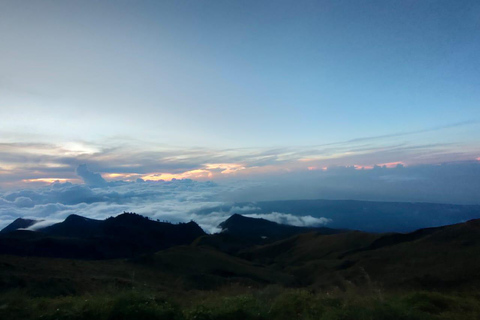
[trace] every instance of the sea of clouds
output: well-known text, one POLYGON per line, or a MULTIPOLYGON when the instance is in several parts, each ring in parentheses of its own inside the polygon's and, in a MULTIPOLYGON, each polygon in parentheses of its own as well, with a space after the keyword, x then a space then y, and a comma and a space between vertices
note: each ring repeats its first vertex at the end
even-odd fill
POLYGON ((309 215, 303 216, 296 216, 286 213, 274 212, 270 214, 258 213, 261 209, 253 205, 236 206, 234 202, 222 201, 225 196, 239 191, 243 188, 248 187, 248 183, 226 183, 218 184, 210 181, 202 182, 187 179, 167 181, 146 181, 126 182, 122 181, 108 182, 103 179, 100 174, 89 171, 85 166, 79 166, 76 173, 84 180, 84 184, 63 183, 57 182, 40 188, 19 190, 0 193, 0 228, 4 227, 19 217, 40 220, 44 220, 32 228, 35 229, 62 221, 71 214, 76 214, 95 219, 103 219, 120 214, 125 211, 132 211, 162 221, 167 221, 175 223, 193 220, 199 224, 206 232, 212 233, 220 231, 218 225, 234 213, 244 214, 251 217, 265 218, 272 221, 299 226, 319 226, 328 223, 330 219, 313 217, 309 215))
POLYGON ((61 221, 71 214, 76 214, 95 219, 103 219, 120 214, 125 211, 138 213, 161 221, 180 222, 196 221, 205 231, 212 233, 219 231, 218 225, 233 214, 238 213, 251 217, 262 218, 281 223, 299 226, 328 226, 332 221, 322 217, 322 213, 314 212, 305 212, 295 215, 290 212, 264 212, 259 201, 307 199, 346 199, 384 201, 429 202, 467 204, 480 204, 480 161, 471 161, 438 165, 424 165, 407 167, 399 166, 393 168, 377 167, 370 170, 359 170, 354 167, 333 167, 326 170, 316 170, 305 172, 293 172, 268 176, 263 175, 257 178, 213 181, 197 181, 186 179, 167 181, 144 181, 140 179, 134 182, 118 181, 107 181, 99 174, 91 171, 84 165, 77 166, 76 175, 84 182, 79 184, 55 182, 49 185, 15 190, 0 190, 0 229, 19 217, 43 220, 42 226, 61 221))

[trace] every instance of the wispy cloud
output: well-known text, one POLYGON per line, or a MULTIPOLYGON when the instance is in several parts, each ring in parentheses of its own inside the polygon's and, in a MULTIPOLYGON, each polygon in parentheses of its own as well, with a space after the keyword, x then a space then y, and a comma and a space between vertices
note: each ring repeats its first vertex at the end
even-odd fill
MULTIPOLYGON (((464 121, 438 126, 433 127, 425 129, 409 131, 394 133, 390 134, 358 138, 349 140, 342 142, 338 142, 338 144, 349 143, 353 143, 371 141, 384 139, 389 138, 393 138, 419 134, 439 131, 443 130, 448 129, 479 124, 480 122, 479 120, 467 120, 469 121, 464 121)), ((336 142, 332 145, 337 144, 336 142)))
POLYGON ((480 151, 478 145, 465 143, 461 144, 448 141, 428 143, 420 138, 422 134, 444 130, 450 130, 478 124, 478 121, 466 121, 432 128, 372 137, 364 137, 341 142, 313 146, 266 148, 215 149, 207 148, 182 148, 151 144, 146 145, 140 141, 108 139, 102 143, 89 143, 84 141, 53 144, 44 143, 8 142, 0 143, 0 186, 11 187, 32 184, 50 183, 55 180, 79 183, 79 177, 74 173, 79 165, 85 164, 92 170, 101 174, 106 181, 134 181, 138 179, 149 180, 193 179, 200 180, 218 180, 236 178, 249 178, 253 176, 270 175, 338 166, 355 166, 359 168, 372 168, 376 165, 388 165, 401 163, 404 165, 433 164, 445 162, 471 160, 478 158, 480 151), (405 136, 416 136, 414 140, 404 140, 405 136))
POLYGON ((399 163, 386 164, 369 169, 352 166, 340 166, 319 170, 288 171, 250 179, 232 179, 222 180, 217 183, 209 181, 195 181, 187 179, 168 181, 147 181, 139 180, 135 182, 101 180, 97 173, 82 165, 77 171, 88 184, 82 183, 58 182, 34 188, 24 188, 8 191, 0 191, 0 228, 19 217, 42 219, 44 224, 60 221, 72 213, 94 218, 101 219, 127 211, 133 211, 157 219, 175 222, 197 221, 204 229, 210 232, 218 231, 217 225, 234 213, 239 213, 254 217, 259 217, 282 223, 304 226, 327 225, 331 222, 319 213, 314 214, 309 212, 293 215, 288 212, 266 212, 257 205, 257 201, 274 200, 315 199, 349 199, 387 201, 430 202, 470 204, 479 204, 478 195, 480 188, 480 161, 475 160, 439 165, 421 165, 404 167, 399 163))

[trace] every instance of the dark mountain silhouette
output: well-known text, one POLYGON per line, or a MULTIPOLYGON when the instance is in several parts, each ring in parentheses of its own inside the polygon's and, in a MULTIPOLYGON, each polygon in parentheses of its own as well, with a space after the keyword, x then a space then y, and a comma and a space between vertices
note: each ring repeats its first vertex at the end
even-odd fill
POLYGON ((103 221, 99 220, 96 220, 73 214, 66 218, 63 222, 55 224, 45 228, 38 230, 39 231, 50 235, 66 237, 73 237, 86 238, 92 236, 99 235, 101 232, 101 228, 103 221))
POLYGON ((43 221, 41 220, 25 219, 21 218, 17 218, 17 219, 0 231, 0 233, 6 233, 14 231, 20 229, 24 229, 29 227, 37 223, 43 221))
POLYGON ((273 212, 287 212, 296 216, 302 216, 307 213, 314 217, 322 217, 332 219, 328 227, 336 229, 351 229, 369 232, 411 232, 419 229, 453 224, 480 218, 480 205, 464 205, 433 203, 400 202, 361 201, 353 200, 285 200, 281 201, 242 202, 201 210, 199 214, 208 213, 214 211, 229 211, 232 206, 239 207, 255 207, 255 213, 266 214, 273 212))
POLYGON ((280 224, 261 218, 252 218, 243 216, 239 214, 235 214, 219 225, 223 233, 245 237, 250 237, 255 238, 262 237, 273 239, 280 239, 301 233, 313 231, 320 232, 323 234, 333 234, 342 232, 343 231, 324 227, 303 227, 280 224))
POLYGON ((20 230, 9 232, 5 232, 0 235, 0 253, 9 254, 68 258, 97 259, 134 257, 140 254, 150 253, 176 245, 187 245, 200 236, 205 235, 204 231, 194 222, 175 224, 158 222, 133 213, 124 213, 116 217, 112 217, 105 220, 96 220, 74 215, 68 217, 62 222, 33 232, 20 230))
POLYGON ((339 230, 323 227, 303 227, 280 224, 261 218, 252 218, 243 216, 239 214, 234 214, 229 218, 218 226, 223 230, 220 233, 199 238, 193 244, 197 246, 209 246, 230 254, 235 254, 252 246, 257 245, 264 245, 302 233, 317 232, 320 234, 333 234, 347 232, 344 230, 339 230))
MULTIPOLYGON (((24 270, 34 270, 40 262, 42 275, 57 275, 56 260, 41 258, 18 259, 12 255, 92 259, 121 258, 133 258, 128 260, 102 261, 82 261, 81 268, 75 264, 63 263, 61 274, 72 274, 84 268, 91 270, 105 270, 105 265, 118 271, 110 276, 107 271, 99 271, 103 280, 111 277, 112 282, 118 281, 119 275, 131 275, 133 270, 142 281, 152 281, 161 286, 182 284, 185 288, 210 289, 230 283, 239 283, 258 286, 275 283, 280 285, 306 287, 315 290, 373 286, 388 289, 476 290, 480 283, 480 220, 473 220, 463 223, 441 227, 421 229, 410 233, 386 233, 382 234, 354 231, 341 231, 324 228, 303 228, 281 225, 262 219, 247 218, 236 214, 220 225, 225 229, 221 234, 207 235, 193 222, 178 225, 157 222, 135 214, 126 213, 102 221, 73 216, 56 225, 46 228, 41 232, 21 230, 0 234, 0 257, 7 268, 2 269, 3 279, 11 279, 11 275, 29 281, 40 281, 24 270)), ((65 282, 78 281, 65 278, 65 282)), ((85 280, 94 283, 88 276, 85 280)))
POLYGON ((315 233, 302 234, 264 246, 254 247, 240 252, 238 256, 254 263, 259 263, 293 275, 299 285, 318 287, 335 287, 346 288, 352 284, 357 286, 379 284, 384 287, 396 288, 449 289, 463 287, 473 288, 480 284, 480 219, 458 224, 435 228, 421 229, 411 233, 401 234, 376 234, 354 231, 340 234, 326 235, 315 233))

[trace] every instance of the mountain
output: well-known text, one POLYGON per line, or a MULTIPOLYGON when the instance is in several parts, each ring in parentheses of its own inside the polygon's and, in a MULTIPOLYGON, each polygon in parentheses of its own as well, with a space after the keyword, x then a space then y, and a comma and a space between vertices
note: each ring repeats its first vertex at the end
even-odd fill
POLYGON ((99 220, 96 220, 73 214, 66 218, 63 222, 52 225, 38 230, 39 231, 53 236, 72 237, 86 238, 92 236, 98 235, 101 231, 101 228, 103 221, 99 220))
POLYGON ((222 233, 239 236, 246 237, 259 238, 280 239, 301 233, 312 231, 320 232, 323 234, 333 234, 342 232, 343 231, 322 227, 303 227, 280 224, 261 218, 252 218, 243 216, 239 214, 235 214, 219 225, 222 230, 222 233))
POLYGON ((249 248, 239 253, 238 256, 254 263, 260 263, 281 272, 294 276, 298 285, 324 288, 338 287, 346 290, 350 286, 376 286, 393 289, 406 288, 435 289, 448 289, 464 287, 473 288, 480 285, 480 218, 463 223, 441 227, 421 229, 411 233, 401 234, 397 233, 375 234, 355 231, 340 234, 324 235, 315 233, 301 234, 287 239, 263 246, 249 248))
POLYGON ((323 227, 303 227, 280 224, 265 219, 248 217, 238 214, 234 214, 229 218, 218 225, 222 229, 221 233, 200 237, 192 245, 201 246, 208 246, 229 254, 235 254, 252 246, 269 244, 279 240, 288 238, 294 235, 311 232, 317 232, 320 234, 333 234, 345 232, 345 230, 339 230, 323 227))
MULTIPOLYGON (((88 259, 101 259, 134 257, 141 254, 150 253, 176 245, 186 245, 206 233, 194 222, 175 224, 158 222, 134 213, 124 213, 116 217, 112 217, 105 220, 95 220, 76 215, 69 216, 63 222, 35 231, 18 230, 9 232, 5 232, 0 235, 0 254, 30 255, 37 256, 88 259)), ((8 226, 9 230, 14 228, 8 226)))
POLYGON ((228 212, 232 207, 249 208, 255 208, 255 213, 262 214, 268 214, 272 212, 287 212, 295 216, 303 216, 307 214, 317 218, 324 217, 332 220, 327 226, 336 229, 350 229, 371 232, 411 232, 419 229, 453 224, 480 218, 480 205, 464 205, 433 203, 364 201, 350 200, 284 200, 277 201, 243 202, 200 210, 198 214, 223 211, 228 212))
POLYGON ((6 233, 14 231, 20 229, 25 229, 37 223, 43 221, 41 220, 26 219, 20 218, 18 218, 15 220, 10 224, 6 227, 0 231, 0 233, 6 233))
POLYGON ((0 234, 0 260, 6 268, 0 268, 0 281, 7 283, 29 283, 39 281, 50 281, 51 275, 62 274, 62 288, 67 283, 77 281, 71 287, 81 286, 84 281, 93 286, 100 280, 112 283, 133 281, 134 276, 142 285, 151 283, 160 286, 208 290, 231 284, 260 287, 269 284, 309 288, 313 291, 338 290, 348 290, 352 288, 371 288, 381 290, 425 289, 430 290, 475 290, 480 284, 480 219, 447 226, 421 229, 410 233, 373 233, 357 231, 305 228, 278 225, 269 221, 235 215, 223 222, 224 232, 208 236, 193 222, 178 225, 156 222, 135 214, 126 213, 106 220, 90 220, 76 215, 53 227, 45 228, 43 232, 20 230, 0 234), (58 270, 59 260, 32 257, 20 259, 6 254, 28 256, 101 260, 97 261, 61 262, 62 268, 58 270), (90 270, 91 277, 70 279, 68 275, 84 270, 90 270), (66 232, 77 225, 75 237, 67 237, 66 232), (41 266, 38 277, 31 274, 41 266), (106 258, 130 258, 111 261, 106 258), (290 235, 293 230, 298 233, 290 235))

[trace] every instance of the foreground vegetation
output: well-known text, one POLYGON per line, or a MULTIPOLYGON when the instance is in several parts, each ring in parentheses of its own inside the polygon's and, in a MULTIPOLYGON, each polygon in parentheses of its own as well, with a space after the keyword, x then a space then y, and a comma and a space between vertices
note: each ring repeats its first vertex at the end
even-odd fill
POLYGON ((327 292, 315 293, 300 289, 285 289, 278 286, 268 286, 260 289, 244 288, 230 288, 214 291, 194 291, 172 295, 166 292, 156 292, 140 291, 135 289, 119 291, 111 290, 99 293, 70 296, 33 296, 18 290, 4 292, 0 297, 0 319, 92 319, 118 320, 125 319, 145 319, 200 320, 229 319, 233 320, 264 319, 332 319, 354 319, 358 320, 395 319, 480 319, 480 293, 468 294, 462 293, 452 294, 423 291, 384 294, 378 291, 363 292, 359 290, 343 292, 327 292))
MULTIPOLYGON (((336 234, 306 233, 265 244, 257 244, 241 237, 222 234, 199 237, 191 245, 175 246, 149 254, 139 255, 132 259, 104 259, 100 260, 52 258, 15 255, 0 255, 0 319, 118 320, 127 319, 217 320, 226 319, 234 320, 353 319, 357 320, 434 319, 480 319, 480 219, 460 224, 438 228, 423 229, 409 234, 372 234, 354 231, 336 234)), ((52 242, 46 241, 44 245, 48 247, 52 242)))

